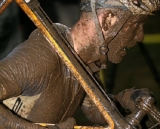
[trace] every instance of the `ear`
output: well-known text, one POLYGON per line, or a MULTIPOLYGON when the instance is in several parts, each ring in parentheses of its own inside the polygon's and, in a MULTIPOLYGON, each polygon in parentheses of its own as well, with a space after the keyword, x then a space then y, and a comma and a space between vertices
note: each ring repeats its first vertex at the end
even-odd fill
POLYGON ((105 11, 105 12, 101 14, 102 20, 101 21, 101 25, 103 30, 106 31, 112 26, 115 21, 114 15, 115 16, 113 12, 110 10, 109 10, 105 11))

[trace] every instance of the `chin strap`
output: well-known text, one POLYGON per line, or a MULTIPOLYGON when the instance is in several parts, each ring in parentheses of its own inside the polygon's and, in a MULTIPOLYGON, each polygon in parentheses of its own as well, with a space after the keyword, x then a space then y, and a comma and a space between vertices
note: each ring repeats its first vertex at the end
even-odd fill
POLYGON ((102 27, 101 27, 97 16, 96 9, 96 0, 91 0, 90 2, 92 14, 94 19, 94 21, 96 28, 96 32, 98 32, 97 35, 98 36, 98 40, 100 43, 100 50, 99 48, 100 56, 100 61, 101 67, 99 68, 103 69, 106 69, 107 67, 107 55, 106 54, 108 50, 107 46, 104 45, 104 43, 105 39, 102 31, 102 27))

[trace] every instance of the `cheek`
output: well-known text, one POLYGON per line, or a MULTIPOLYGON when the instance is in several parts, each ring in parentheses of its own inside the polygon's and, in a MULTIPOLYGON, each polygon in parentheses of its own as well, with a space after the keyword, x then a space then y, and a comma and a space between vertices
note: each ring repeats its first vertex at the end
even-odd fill
POLYGON ((135 25, 130 25, 125 28, 124 29, 121 33, 122 36, 125 41, 126 39, 126 42, 128 42, 134 39, 137 34, 139 30, 138 29, 138 24, 133 24, 135 25))
POLYGON ((113 18, 112 16, 111 22, 111 26, 115 24, 117 20, 118 19, 114 16, 113 18))

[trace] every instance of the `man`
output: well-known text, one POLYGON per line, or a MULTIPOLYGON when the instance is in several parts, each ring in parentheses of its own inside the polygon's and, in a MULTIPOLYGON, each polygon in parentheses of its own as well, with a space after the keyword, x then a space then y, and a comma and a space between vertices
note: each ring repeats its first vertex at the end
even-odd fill
MULTIPOLYGON (((16 48, 4 59, 0 63, 0 100, 4 102, 0 107, 0 128, 6 129, 10 128, 15 129, 19 128, 28 129, 37 129, 52 128, 50 127, 43 127, 33 123, 54 123, 58 125, 51 127, 54 128, 73 128, 74 120, 71 118, 78 105, 80 105, 83 100, 82 108, 85 114, 91 109, 93 109, 92 114, 86 115, 89 119, 97 124, 107 125, 106 124, 101 115, 92 103, 87 96, 84 100, 85 92, 76 79, 65 65, 61 59, 38 30, 36 30, 30 35, 29 39, 16 48), (66 120, 66 122, 62 122, 66 120)), ((62 25, 56 24, 62 33, 85 63, 90 66, 91 63, 97 62, 101 62, 101 68, 105 68, 107 59, 118 64, 126 53, 125 48, 130 48, 138 41, 143 41, 143 25, 146 20, 148 14, 159 8, 155 1, 150 2, 146 1, 145 3, 137 1, 132 1, 100 0, 96 0, 96 3, 84 0, 81 0, 81 7, 82 13, 78 22, 70 29, 62 25)), ((95 70, 90 67, 94 72, 95 70)))

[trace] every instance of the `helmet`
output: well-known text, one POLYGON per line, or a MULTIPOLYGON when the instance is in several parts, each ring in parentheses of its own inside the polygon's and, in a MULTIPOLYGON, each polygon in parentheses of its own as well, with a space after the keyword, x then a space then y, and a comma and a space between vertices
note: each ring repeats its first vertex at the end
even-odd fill
POLYGON ((116 8, 127 9, 127 7, 125 7, 120 1, 114 0, 116 1, 112 0, 81 0, 81 10, 88 12, 92 11, 91 7, 91 3, 95 4, 94 7, 95 5, 95 9, 108 8, 113 8, 111 9, 116 8))
POLYGON ((160 9, 160 0, 120 0, 120 2, 121 2, 134 14, 152 14, 152 12, 157 11, 160 9))
POLYGON ((81 0, 81 10, 86 11, 92 11, 91 7, 91 3, 94 3, 95 5, 95 9, 106 8, 117 8, 130 10, 133 14, 152 14, 152 12, 159 10, 160 10, 160 0, 81 0))

